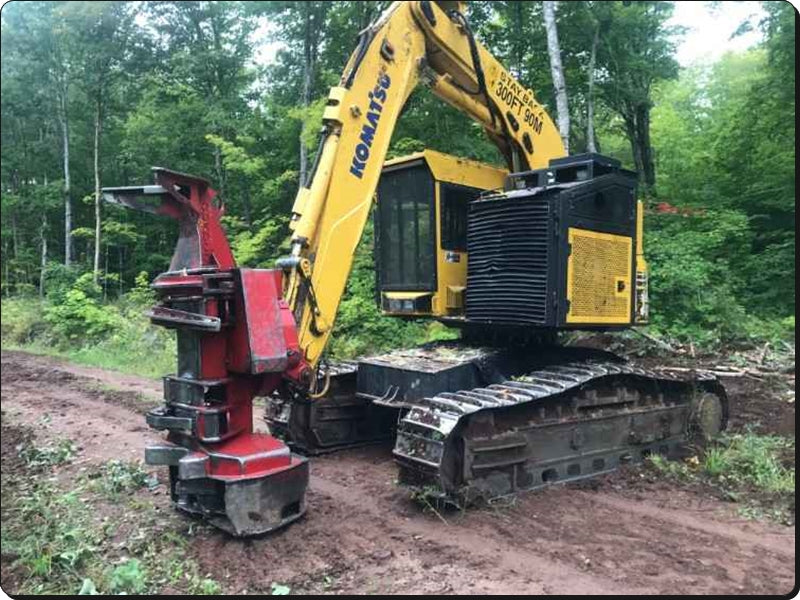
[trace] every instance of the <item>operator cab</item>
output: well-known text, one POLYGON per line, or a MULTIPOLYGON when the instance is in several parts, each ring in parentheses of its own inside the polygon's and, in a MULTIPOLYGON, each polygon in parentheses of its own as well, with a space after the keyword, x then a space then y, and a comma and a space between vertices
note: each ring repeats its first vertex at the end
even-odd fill
POLYGON ((378 201, 375 213, 375 248, 377 287, 380 297, 380 307, 384 313, 399 316, 462 316, 464 309, 464 294, 467 270, 467 224, 469 204, 484 192, 503 188, 507 172, 499 168, 429 150, 386 161, 377 190, 378 201))

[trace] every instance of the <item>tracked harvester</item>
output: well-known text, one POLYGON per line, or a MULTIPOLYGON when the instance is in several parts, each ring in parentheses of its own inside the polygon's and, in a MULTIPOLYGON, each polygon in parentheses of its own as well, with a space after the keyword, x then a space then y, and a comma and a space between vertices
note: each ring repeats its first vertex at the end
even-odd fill
POLYGON ((165 406, 148 414, 149 425, 168 432, 165 444, 146 449, 147 463, 169 466, 172 496, 177 508, 202 515, 235 535, 258 534, 283 526, 303 514, 309 463, 294 451, 313 454, 394 437, 400 482, 459 505, 603 473, 653 452, 675 457, 690 444, 705 442, 726 427, 728 408, 724 390, 712 375, 643 370, 608 352, 557 345, 558 333, 574 329, 616 330, 647 322, 648 271, 642 248, 643 207, 636 199, 636 175, 609 158, 593 154, 566 156, 557 130, 532 91, 522 86, 474 39, 460 2, 396 2, 362 33, 338 86, 329 92, 315 165, 299 191, 291 215, 291 253, 272 270, 237 268, 219 221, 222 210, 205 180, 157 168, 155 185, 106 189, 107 200, 177 218, 181 233, 170 269, 153 282, 161 303, 151 313, 152 322, 177 330, 178 372, 165 378, 165 406), (334 365, 323 358, 353 259, 374 202, 376 277, 379 305, 385 314, 403 318, 434 318, 460 331, 459 339, 334 365), (408 96, 418 84, 428 85, 435 94, 481 124, 508 164, 502 169, 430 151, 384 162, 393 130, 408 96), (267 396, 266 419, 271 434, 253 431, 252 399, 267 396))

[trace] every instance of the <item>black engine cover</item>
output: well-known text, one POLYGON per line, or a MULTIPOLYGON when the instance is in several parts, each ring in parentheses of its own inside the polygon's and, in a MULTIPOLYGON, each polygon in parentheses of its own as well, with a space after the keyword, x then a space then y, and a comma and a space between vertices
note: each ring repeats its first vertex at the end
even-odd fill
MULTIPOLYGON (((589 257, 588 270, 600 272, 607 257, 602 255, 603 239, 622 241, 623 250, 630 253, 630 270, 623 286, 630 286, 631 299, 635 297, 636 227, 636 175, 620 168, 618 162, 596 155, 580 155, 551 162, 549 169, 509 175, 505 192, 474 201, 470 206, 467 231, 468 269, 466 292, 466 321, 471 324, 558 328, 568 327, 599 328, 629 326, 633 321, 633 301, 624 323, 582 319, 580 323, 567 320, 570 307, 567 299, 568 261, 571 250, 569 232, 584 234, 584 239, 599 239, 597 257, 589 257), (610 234, 615 237, 593 236, 588 232, 610 234)), ((608 288, 608 276, 602 285, 578 273, 582 279, 573 281, 573 286, 598 287, 596 303, 605 303, 603 295, 613 296, 614 291, 608 288)))

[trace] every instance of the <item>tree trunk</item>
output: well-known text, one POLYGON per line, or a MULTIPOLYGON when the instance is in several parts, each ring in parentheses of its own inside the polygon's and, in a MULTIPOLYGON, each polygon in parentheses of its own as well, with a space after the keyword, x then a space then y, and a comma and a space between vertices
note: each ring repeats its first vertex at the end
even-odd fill
POLYGON ((4 250, 3 255, 7 258, 4 262, 5 272, 5 280, 6 284, 4 287, 6 297, 10 297, 11 293, 9 274, 10 276, 9 269, 10 262, 7 257, 7 244, 5 244, 3 250, 4 250))
POLYGON ((642 172, 645 185, 652 194, 655 184, 655 171, 653 155, 650 137, 650 108, 649 104, 641 104, 637 106, 636 115, 636 139, 639 150, 640 159, 642 164, 642 172))
POLYGON ((16 214, 16 210, 12 210, 11 215, 12 234, 13 248, 13 253, 15 261, 18 261, 19 257, 19 238, 18 231, 16 214))
POLYGON ((547 42, 553 82, 555 90, 557 109, 557 120, 559 132, 566 152, 569 153, 569 141, 570 119, 568 104, 568 98, 561 57, 555 15, 555 1, 543 1, 544 21, 547 34, 547 42))
POLYGON ((592 153, 597 152, 594 130, 594 87, 597 47, 599 40, 600 27, 598 22, 592 42, 588 71, 587 113, 587 126, 586 130, 587 146, 587 151, 592 153))
POLYGON ((69 135, 67 86, 63 84, 59 93, 60 115, 62 130, 63 158, 64 194, 65 238, 65 254, 64 263, 68 268, 71 264, 72 254, 72 240, 71 236, 72 220, 72 205, 71 200, 69 156, 70 152, 69 141, 69 135))
POLYGON ((642 160, 641 149, 638 140, 637 132, 638 130, 635 119, 635 114, 626 112, 626 114, 623 118, 625 125, 626 135, 630 143, 634 161, 635 169, 636 170, 640 180, 642 180, 644 176, 644 168, 642 160))
POLYGON ((100 267, 101 227, 101 184, 99 163, 100 147, 100 138, 102 126, 102 107, 99 95, 96 101, 94 147, 94 168, 95 190, 95 228, 94 265, 93 280, 96 285, 99 279, 100 267))
MULTIPOLYGON (((310 103, 312 80, 313 82, 313 71, 314 67, 312 57, 313 57, 312 46, 313 42, 312 37, 312 15, 314 8, 310 1, 303 4, 305 14, 304 17, 304 72, 302 94, 302 106, 304 109, 308 107, 310 103)), ((308 170, 308 152, 304 142, 304 136, 306 129, 306 116, 305 113, 301 128, 299 140, 300 144, 299 169, 299 183, 301 187, 305 186, 307 182, 308 170)))
POLYGON ((518 80, 522 81, 522 68, 524 52, 524 47, 523 40, 525 36, 524 31, 524 22, 522 10, 523 6, 521 2, 513 2, 514 14, 514 66, 516 71, 515 75, 518 80))
POLYGON ((45 275, 47 260, 47 230, 48 226, 46 212, 43 211, 42 218, 42 223, 40 232, 41 242, 41 256, 40 267, 39 290, 40 299, 44 297, 45 283, 45 275))
MULTIPOLYGON (((109 246, 107 242, 105 246, 104 267, 104 272, 108 273, 109 248, 109 246)), ((106 302, 107 300, 108 277, 105 276, 103 286, 103 301, 106 302)))

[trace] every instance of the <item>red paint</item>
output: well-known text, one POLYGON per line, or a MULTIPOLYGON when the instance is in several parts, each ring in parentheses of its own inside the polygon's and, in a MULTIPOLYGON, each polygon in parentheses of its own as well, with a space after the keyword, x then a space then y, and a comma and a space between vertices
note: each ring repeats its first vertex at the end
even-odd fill
POLYGON ((243 478, 262 477, 293 464, 290 451, 282 442, 266 434, 258 433, 247 435, 239 436, 223 443, 206 448, 209 459, 206 470, 207 474, 213 478, 243 478))

